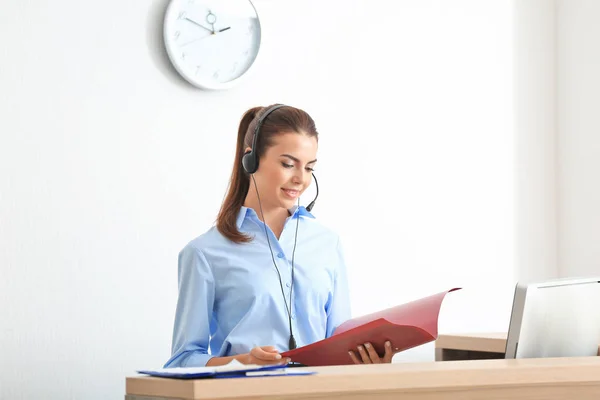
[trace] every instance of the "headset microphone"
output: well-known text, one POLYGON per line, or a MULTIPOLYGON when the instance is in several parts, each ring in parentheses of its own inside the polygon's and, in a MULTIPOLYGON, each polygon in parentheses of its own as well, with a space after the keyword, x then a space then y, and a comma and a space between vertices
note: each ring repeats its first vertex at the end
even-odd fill
POLYGON ((307 211, 310 212, 314 206, 319 194, 318 182, 314 173, 312 173, 313 178, 315 182, 316 188, 316 195, 314 199, 306 208, 307 211))

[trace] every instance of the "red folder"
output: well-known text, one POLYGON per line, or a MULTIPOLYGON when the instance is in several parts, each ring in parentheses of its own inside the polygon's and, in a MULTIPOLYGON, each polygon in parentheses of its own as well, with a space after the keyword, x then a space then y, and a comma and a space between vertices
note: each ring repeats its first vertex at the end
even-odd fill
POLYGON ((354 349, 358 356, 357 347, 367 342, 371 343, 379 355, 383 356, 385 341, 390 341, 394 352, 402 351, 436 340, 438 335, 438 317, 442 302, 447 293, 461 289, 454 288, 447 291, 374 313, 349 320, 340 325, 335 331, 331 337, 281 354, 295 362, 310 366, 342 365, 354 363, 347 352, 354 349))

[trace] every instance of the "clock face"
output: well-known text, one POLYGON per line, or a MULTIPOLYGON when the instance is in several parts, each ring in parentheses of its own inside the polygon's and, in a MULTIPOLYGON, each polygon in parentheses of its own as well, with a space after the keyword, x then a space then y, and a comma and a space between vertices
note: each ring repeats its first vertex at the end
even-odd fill
POLYGON ((261 39, 261 29, 258 15, 250 0, 171 0, 165 15, 164 28, 165 45, 168 55, 176 70, 189 82, 195 86, 205 89, 218 89, 230 87, 246 73, 254 63, 259 51, 261 39))

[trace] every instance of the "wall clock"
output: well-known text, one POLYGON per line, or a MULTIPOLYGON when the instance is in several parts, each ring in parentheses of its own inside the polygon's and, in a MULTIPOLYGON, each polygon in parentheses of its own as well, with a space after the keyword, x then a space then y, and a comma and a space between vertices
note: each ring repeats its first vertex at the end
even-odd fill
POLYGON ((261 27, 256 9, 250 0, 171 0, 166 10, 164 22, 164 38, 167 54, 176 71, 188 82, 198 88, 215 90, 228 88, 239 82, 250 70, 254 64, 260 49, 261 37, 261 27))

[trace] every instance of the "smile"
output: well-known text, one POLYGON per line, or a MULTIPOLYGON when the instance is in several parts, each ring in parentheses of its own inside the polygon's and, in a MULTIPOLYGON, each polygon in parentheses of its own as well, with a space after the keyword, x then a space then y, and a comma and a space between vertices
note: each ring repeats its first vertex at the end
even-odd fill
POLYGON ((298 197, 300 193, 300 191, 299 190, 295 190, 285 189, 282 188, 282 190, 288 198, 294 199, 298 197))

